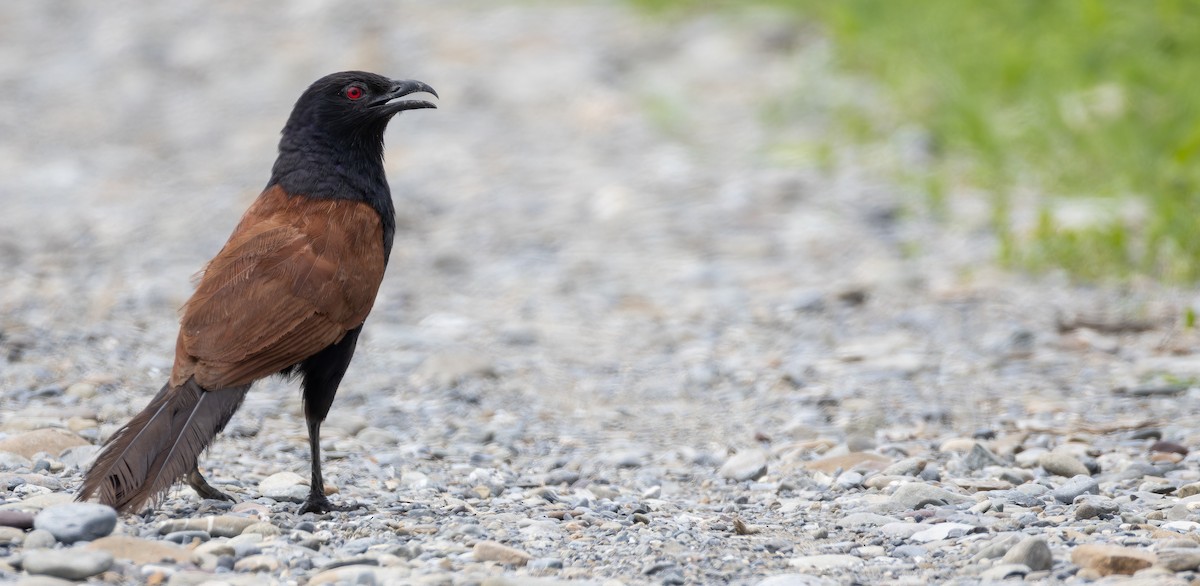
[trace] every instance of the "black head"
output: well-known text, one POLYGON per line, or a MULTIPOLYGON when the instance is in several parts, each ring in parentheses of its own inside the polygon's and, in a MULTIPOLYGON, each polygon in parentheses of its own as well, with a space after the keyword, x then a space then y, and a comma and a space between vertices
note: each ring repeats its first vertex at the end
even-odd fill
POLYGON ((325 139, 349 138, 354 140, 367 139, 381 139, 388 122, 395 115, 405 110, 437 107, 425 100, 400 100, 405 96, 421 91, 437 96, 433 88, 421 82, 413 80, 396 81, 373 73, 358 71, 347 71, 328 75, 314 82, 299 98, 283 131, 285 142, 290 134, 317 135, 325 139))

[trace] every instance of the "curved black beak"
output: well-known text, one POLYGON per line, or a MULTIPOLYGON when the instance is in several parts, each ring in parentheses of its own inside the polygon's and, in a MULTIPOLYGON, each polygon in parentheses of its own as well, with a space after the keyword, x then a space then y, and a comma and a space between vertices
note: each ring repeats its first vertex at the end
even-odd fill
POLYGON ((383 108, 385 113, 393 114, 406 110, 430 108, 436 108, 436 104, 423 100, 400 100, 397 99, 415 93, 428 93, 438 98, 437 92, 430 86, 422 82, 414 80, 402 80, 394 82, 391 90, 377 99, 371 106, 383 108))

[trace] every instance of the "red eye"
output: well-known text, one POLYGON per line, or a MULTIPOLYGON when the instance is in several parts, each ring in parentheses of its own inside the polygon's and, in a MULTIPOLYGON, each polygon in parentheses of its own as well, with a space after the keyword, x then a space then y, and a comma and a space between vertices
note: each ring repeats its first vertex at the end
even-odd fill
POLYGON ((348 99, 353 100, 357 100, 363 98, 364 93, 361 87, 355 86, 351 86, 345 90, 345 95, 348 99))

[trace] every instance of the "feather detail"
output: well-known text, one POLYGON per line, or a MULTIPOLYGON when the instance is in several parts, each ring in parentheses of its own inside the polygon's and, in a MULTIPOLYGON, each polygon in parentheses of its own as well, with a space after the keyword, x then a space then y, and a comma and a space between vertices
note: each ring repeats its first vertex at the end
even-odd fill
POLYGON ((110 438, 85 477, 76 499, 82 501, 93 497, 122 512, 131 512, 162 495, 181 477, 194 467, 199 456, 224 427, 245 398, 249 385, 211 391, 202 388, 191 378, 182 385, 174 388, 169 383, 162 388, 149 405, 110 438))

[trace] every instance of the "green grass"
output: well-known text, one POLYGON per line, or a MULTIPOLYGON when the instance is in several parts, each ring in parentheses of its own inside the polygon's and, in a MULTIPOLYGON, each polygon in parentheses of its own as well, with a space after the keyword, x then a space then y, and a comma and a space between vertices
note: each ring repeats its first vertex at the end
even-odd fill
MULTIPOLYGON (((814 22, 833 39, 840 66, 879 82, 894 103, 900 120, 884 120, 859 111, 876 137, 886 137, 896 124, 917 124, 930 134, 936 162, 923 181, 935 206, 963 183, 991 192, 1002 261, 1035 269, 1061 267, 1086 280, 1122 279, 1136 274, 1186 282, 1200 279, 1200 59, 1200 2, 1187 0, 757 0, 793 13, 798 26, 814 22), (1110 214, 1109 219, 1080 226, 1063 224, 1055 210, 1057 201, 1082 197, 1113 207, 1128 197, 1142 201, 1145 213, 1132 219, 1110 214), (1022 230, 1012 226, 1011 195, 1019 187, 1040 193, 1036 226, 1022 230)), ((701 0, 633 0, 648 9, 687 11, 740 8, 748 2, 705 2, 701 0)))

